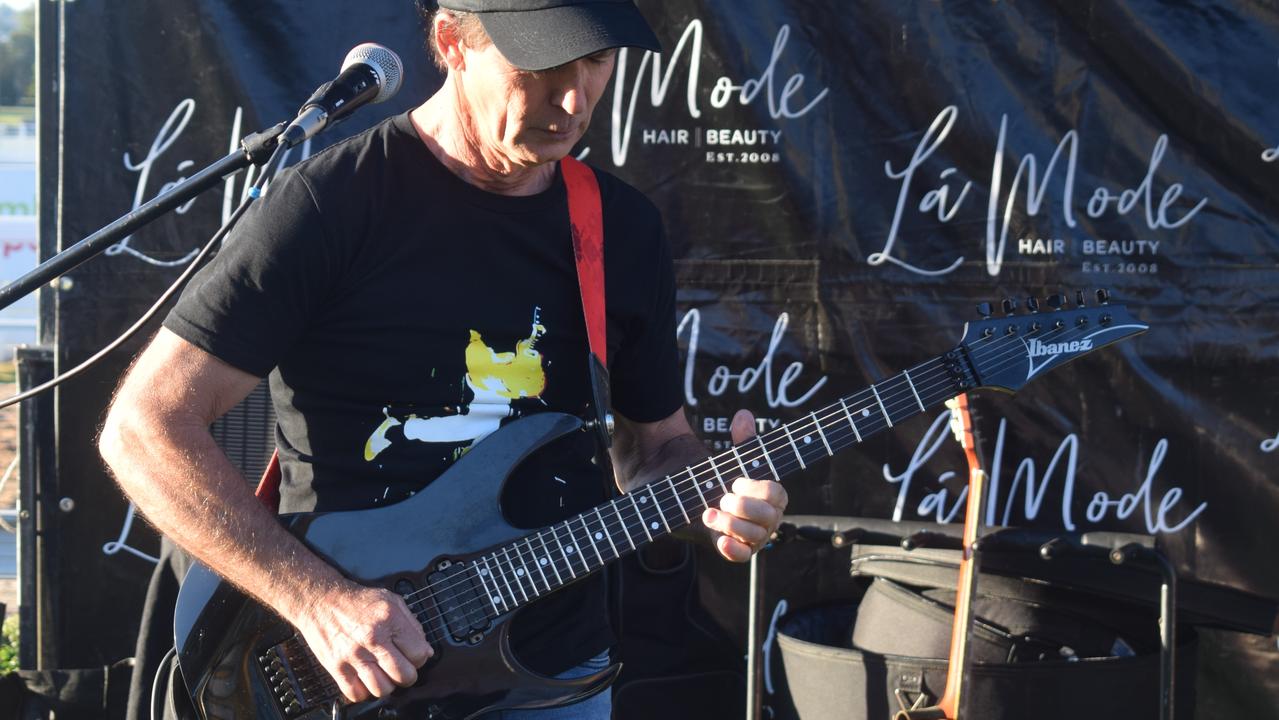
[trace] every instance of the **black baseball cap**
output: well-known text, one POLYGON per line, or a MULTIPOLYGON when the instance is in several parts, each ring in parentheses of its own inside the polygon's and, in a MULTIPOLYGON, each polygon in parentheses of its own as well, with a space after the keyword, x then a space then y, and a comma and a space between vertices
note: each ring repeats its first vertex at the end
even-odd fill
POLYGON ((548 69, 610 48, 631 47, 660 52, 661 48, 655 34, 631 0, 438 0, 439 7, 476 14, 493 43, 511 64, 521 69, 534 71, 548 69))

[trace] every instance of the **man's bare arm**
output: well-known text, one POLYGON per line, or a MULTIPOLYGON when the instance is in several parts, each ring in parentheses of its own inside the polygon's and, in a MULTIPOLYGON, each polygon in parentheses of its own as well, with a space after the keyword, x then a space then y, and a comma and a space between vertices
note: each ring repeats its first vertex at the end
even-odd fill
MULTIPOLYGON (((708 456, 705 447, 692 431, 682 408, 672 415, 653 423, 639 423, 618 417, 612 453, 619 488, 625 492, 700 463, 708 456)), ((738 478, 716 507, 708 508, 689 536, 695 539, 706 530, 719 553, 729 560, 743 562, 764 545, 780 523, 788 500, 785 489, 776 482, 738 478)), ((754 434, 754 417, 743 409, 734 416, 731 426, 732 442, 740 444, 754 434)))
POLYGON ((208 426, 247 395, 260 379, 228 365, 163 329, 136 361, 119 389, 99 439, 99 449, 123 490, 155 527, 221 576, 226 577, 299 629, 344 693, 354 701, 391 693, 395 685, 409 685, 416 681, 418 668, 432 653, 419 626, 400 598, 389 591, 368 588, 349 581, 286 531, 250 490, 246 481, 211 437, 208 426))

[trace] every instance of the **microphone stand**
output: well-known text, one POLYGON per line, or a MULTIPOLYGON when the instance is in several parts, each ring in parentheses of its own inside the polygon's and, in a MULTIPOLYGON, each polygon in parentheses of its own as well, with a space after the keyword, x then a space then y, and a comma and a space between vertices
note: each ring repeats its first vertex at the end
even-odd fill
POLYGON ((277 139, 284 131, 287 123, 281 123, 269 129, 241 139, 240 148, 164 193, 142 205, 69 248, 51 257, 31 271, 0 289, 0 310, 8 307, 34 290, 69 271, 182 204, 223 181, 227 177, 250 165, 261 166, 269 159, 277 144, 277 139))

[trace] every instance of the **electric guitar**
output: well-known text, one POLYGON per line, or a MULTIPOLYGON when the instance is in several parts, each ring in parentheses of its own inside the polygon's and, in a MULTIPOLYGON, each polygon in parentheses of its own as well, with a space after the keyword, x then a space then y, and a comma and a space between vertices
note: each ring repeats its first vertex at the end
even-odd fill
POLYGON ((414 496, 395 505, 359 511, 297 514, 280 518, 308 547, 357 582, 398 592, 420 621, 436 653, 420 671, 418 684, 383 698, 349 704, 292 627, 204 567, 195 564, 182 585, 175 613, 175 639, 182 674, 201 718, 300 718, 465 720, 495 709, 552 707, 582 700, 605 689, 618 676, 620 664, 573 681, 548 678, 527 670, 511 652, 508 622, 516 611, 659 538, 698 521, 703 509, 716 504, 737 476, 778 480, 937 406, 957 394, 983 386, 1014 392, 1043 372, 1100 347, 1145 331, 1148 327, 1099 292, 1100 305, 1084 307, 1081 292, 1070 309, 1062 296, 1053 296, 1055 311, 1017 315, 991 317, 989 305, 980 306, 986 318, 968 323, 961 342, 951 350, 733 448, 588 511, 532 533, 509 525, 497 502, 507 477, 524 459, 553 440, 584 429, 585 423, 574 416, 547 412, 516 420, 492 434, 414 496))

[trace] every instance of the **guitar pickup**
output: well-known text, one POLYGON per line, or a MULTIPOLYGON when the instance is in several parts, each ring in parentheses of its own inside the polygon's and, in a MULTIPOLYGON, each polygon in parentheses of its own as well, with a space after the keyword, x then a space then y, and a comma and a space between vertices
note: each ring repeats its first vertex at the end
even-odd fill
MULTIPOLYGON (((488 596, 473 566, 465 563, 446 563, 437 566, 438 570, 427 577, 427 585, 422 592, 429 597, 435 606, 437 616, 442 619, 449 636, 457 643, 474 643, 477 636, 488 629, 493 618, 487 610, 489 606, 488 596)), ((422 618, 419 613, 419 618, 429 626, 433 624, 433 617, 422 618)), ((423 604, 419 599, 417 606, 423 604)))

